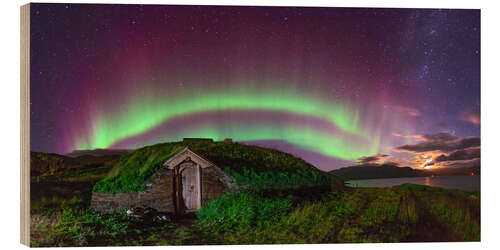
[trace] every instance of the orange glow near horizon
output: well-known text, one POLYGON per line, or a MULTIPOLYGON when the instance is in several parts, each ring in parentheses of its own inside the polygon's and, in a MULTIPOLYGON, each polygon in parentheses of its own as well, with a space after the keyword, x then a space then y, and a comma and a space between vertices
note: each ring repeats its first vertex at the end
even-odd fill
POLYGON ((432 162, 432 158, 428 158, 430 159, 425 160, 425 162, 420 166, 425 169, 429 169, 433 167, 435 165, 426 165, 431 162, 432 162))

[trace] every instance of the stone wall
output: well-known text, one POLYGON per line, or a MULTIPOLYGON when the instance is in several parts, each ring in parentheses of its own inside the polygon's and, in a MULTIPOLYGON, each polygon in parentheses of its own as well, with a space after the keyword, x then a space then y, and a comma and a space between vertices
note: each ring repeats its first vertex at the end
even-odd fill
POLYGON ((219 197, 226 192, 238 189, 236 182, 233 177, 227 175, 223 171, 216 167, 203 168, 201 174, 201 186, 202 184, 201 191, 202 189, 201 202, 202 206, 211 200, 215 198, 219 197))
POLYGON ((161 212, 175 212, 173 193, 172 173, 171 170, 162 169, 150 177, 146 182, 146 190, 142 192, 137 192, 109 194, 93 192, 91 203, 91 207, 97 211, 104 212, 120 211, 126 209, 138 207, 148 207, 153 208, 161 212))

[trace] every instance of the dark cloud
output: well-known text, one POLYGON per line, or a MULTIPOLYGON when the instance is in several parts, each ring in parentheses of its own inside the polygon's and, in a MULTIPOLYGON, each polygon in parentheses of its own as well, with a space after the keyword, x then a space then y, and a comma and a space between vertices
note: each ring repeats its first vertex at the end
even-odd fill
POLYGON ((419 136, 422 140, 426 141, 439 142, 443 142, 457 140, 458 138, 457 136, 449 133, 443 132, 435 134, 426 134, 419 136))
POLYGON ((388 162, 380 163, 373 163, 375 162, 369 163, 362 163, 355 165, 349 167, 352 167, 385 167, 389 166, 394 167, 400 167, 401 165, 401 164, 395 161, 386 161, 388 162))
POLYGON ((472 148, 468 149, 461 149, 453 152, 448 155, 443 154, 437 157, 434 161, 437 162, 451 161, 462 160, 469 160, 471 159, 480 158, 480 148, 472 148))
POLYGON ((374 156, 367 156, 361 157, 358 159, 358 163, 361 164, 370 164, 374 163, 374 164, 378 163, 382 160, 390 156, 391 155, 382 154, 378 154, 374 156))
POLYGON ((463 160, 449 161, 441 162, 438 164, 442 167, 454 167, 458 168, 463 167, 480 167, 480 158, 474 158, 476 159, 463 160))
POLYGON ((421 153, 435 151, 440 151, 446 153, 467 148, 480 146, 480 138, 476 137, 460 138, 454 135, 447 133, 440 133, 436 134, 430 134, 418 136, 418 138, 422 140, 422 142, 415 144, 409 144, 401 146, 395 148, 396 151, 402 151, 414 153, 421 153))

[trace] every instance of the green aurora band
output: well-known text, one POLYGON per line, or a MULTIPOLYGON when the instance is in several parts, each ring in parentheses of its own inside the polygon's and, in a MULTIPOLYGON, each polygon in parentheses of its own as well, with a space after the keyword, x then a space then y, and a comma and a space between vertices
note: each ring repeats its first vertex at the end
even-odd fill
MULTIPOLYGON (((140 98, 132 98, 121 111, 108 113, 102 112, 97 114, 90 137, 80 138, 77 142, 76 149, 107 148, 121 140, 144 133, 153 128, 172 119, 183 116, 213 111, 237 111, 260 110, 280 112, 287 112, 295 114, 315 117, 327 121, 344 132, 355 136, 366 137, 368 133, 360 129, 358 111, 340 103, 327 102, 319 98, 297 93, 283 88, 278 90, 261 89, 254 91, 246 89, 238 90, 228 90, 209 92, 193 92, 177 94, 171 97, 167 94, 151 93, 140 98)), ((312 131, 301 131, 295 128, 280 138, 276 138, 277 131, 282 131, 287 128, 248 128, 238 129, 229 136, 238 141, 280 139, 301 147, 329 156, 351 160, 378 150, 379 140, 371 140, 370 149, 366 150, 358 150, 348 146, 340 139, 331 134, 327 135, 312 131), (294 134, 301 134, 296 138, 294 134)), ((207 128, 197 131, 193 131, 189 136, 220 138, 215 132, 215 128, 207 128)))
MULTIPOLYGON (((217 141, 221 141, 226 138, 230 137, 236 141, 280 140, 296 146, 299 148, 315 152, 326 156, 333 157, 345 160, 355 160, 363 156, 376 154, 379 149, 380 142, 379 138, 371 139, 370 143, 356 144, 339 136, 332 136, 332 134, 316 131, 314 129, 291 126, 283 127, 270 124, 266 124, 254 126, 248 126, 244 124, 236 123, 231 123, 231 131, 218 128, 216 125, 203 125, 197 128, 185 131, 175 135, 166 135, 161 137, 162 140, 173 141, 181 139, 186 136, 205 138, 211 138, 217 141)), ((148 145, 161 142, 154 140, 145 144, 148 145)))

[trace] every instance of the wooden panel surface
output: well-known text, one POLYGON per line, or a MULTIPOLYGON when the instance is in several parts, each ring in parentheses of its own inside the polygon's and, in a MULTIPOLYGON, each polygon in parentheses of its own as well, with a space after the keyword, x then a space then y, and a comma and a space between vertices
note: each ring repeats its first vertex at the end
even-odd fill
POLYGON ((181 165, 182 173, 182 195, 186 209, 189 210, 194 210, 198 209, 199 189, 199 184, 198 180, 199 176, 197 166, 193 163, 184 163, 181 165))
POLYGON ((20 87, 21 133, 21 145, 20 154, 21 168, 21 192, 20 196, 21 204, 20 218, 21 222, 20 230, 21 232, 20 239, 21 243, 30 246, 30 180, 30 128, 30 81, 29 83, 30 75, 30 4, 21 6, 20 18, 21 17, 20 41, 21 39, 20 50, 20 81, 21 79, 20 87))

